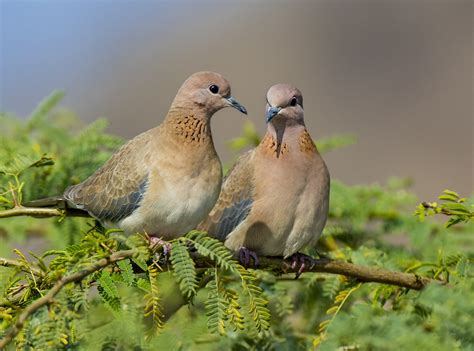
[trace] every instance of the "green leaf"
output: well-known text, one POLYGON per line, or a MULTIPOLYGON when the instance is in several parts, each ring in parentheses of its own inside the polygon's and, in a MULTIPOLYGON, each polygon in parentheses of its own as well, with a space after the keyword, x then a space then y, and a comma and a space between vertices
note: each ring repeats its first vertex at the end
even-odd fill
POLYGON ((188 249, 184 242, 181 240, 173 241, 171 250, 170 255, 170 260, 172 264, 173 268, 173 272, 179 282, 179 286, 183 294, 186 298, 191 299, 196 293, 197 288, 198 284, 196 275, 195 264, 189 254, 188 249))
POLYGON ((36 108, 31 114, 29 118, 28 127, 31 129, 36 128, 39 124, 44 123, 44 119, 45 115, 51 111, 62 99, 64 97, 64 93, 60 91, 55 90, 47 97, 42 101, 39 104, 36 108))
POLYGON ((457 193, 453 191, 446 189, 442 192, 446 195, 453 197, 457 199, 459 199, 460 195, 457 193))
MULTIPOLYGON (((270 312, 267 307, 268 301, 265 297, 263 291, 259 286, 255 284, 256 278, 255 274, 247 270, 243 267, 239 265, 238 267, 238 271, 241 277, 242 286, 244 293, 248 298, 248 302, 247 306, 248 312, 247 318, 250 318, 254 325, 255 330, 259 333, 263 333, 270 328, 270 312)), ((244 302, 241 298, 239 301, 244 302)))
POLYGON ((191 231, 185 236, 185 240, 187 240, 191 242, 199 253, 203 256, 211 258, 214 261, 221 267, 235 273, 238 272, 237 263, 233 257, 232 253, 226 248, 222 242, 214 238, 209 237, 205 232, 195 231, 191 231))
POLYGON ((118 299, 119 295, 118 290, 109 272, 105 270, 101 271, 101 276, 98 281, 100 285, 104 290, 107 294, 108 296, 113 297, 117 297, 118 299))
POLYGON ((121 274, 124 281, 125 282, 130 286, 135 286, 135 277, 133 272, 133 268, 129 259, 124 259, 126 260, 122 260, 117 263, 119 267, 121 270, 121 274))
POLYGON ((150 292, 151 290, 151 288, 150 281, 142 278, 138 278, 136 281, 136 286, 142 290, 146 292, 150 292))
POLYGON ((463 221, 463 218, 461 217, 455 216, 457 217, 452 217, 446 222, 445 227, 448 228, 463 221))
MULTIPOLYGON (((155 264, 151 264, 148 268, 149 282, 150 291, 146 298, 147 301, 145 307, 145 316, 152 315, 154 328, 156 334, 159 333, 163 329, 164 325, 162 309, 160 302, 161 298, 160 297, 158 281, 158 277, 159 273, 158 269, 155 264)), ((140 285, 144 285, 141 282, 140 285)))
POLYGON ((99 279, 98 280, 99 285, 98 290, 103 300, 109 308, 110 307, 114 311, 120 311, 121 307, 120 297, 115 283, 112 277, 108 271, 103 270, 99 279))
POLYGON ((230 148, 234 151, 238 152, 247 147, 256 147, 260 142, 260 137, 253 123, 249 121, 245 121, 244 124, 242 134, 241 136, 231 140, 227 143, 230 148))
POLYGON ((458 202, 458 198, 451 195, 440 195, 438 198, 441 200, 454 202, 458 202))
POLYGON ((209 290, 208 296, 205 302, 205 306, 206 312, 208 329, 213 333, 217 333, 221 335, 225 335, 225 323, 227 319, 226 308, 227 310, 227 304, 225 299, 223 296, 223 292, 224 288, 220 282, 218 275, 214 272, 212 279, 207 286, 209 290))
POLYGON ((43 155, 40 159, 31 164, 29 167, 32 168, 36 167, 36 168, 48 166, 54 165, 54 162, 52 158, 48 157, 45 155, 43 155))
POLYGON ((133 256, 132 261, 144 271, 147 271, 148 266, 147 266, 146 262, 142 259, 138 257, 134 257, 133 256))
POLYGON ((455 214, 466 215, 464 214, 470 215, 471 213, 466 207, 465 205, 457 203, 446 203, 442 205, 444 207, 442 208, 448 209, 451 213, 455 214))
POLYGON ((12 204, 12 201, 11 201, 5 197, 0 195, 0 202, 5 203, 9 205, 12 204))
POLYGON ((219 275, 221 273, 217 268, 212 271, 212 279, 207 286, 209 291, 208 297, 205 304, 208 328, 212 333, 225 334, 226 324, 230 324, 234 330, 244 330, 244 318, 240 311, 240 305, 238 301, 238 294, 234 291, 230 289, 227 289, 219 275))
POLYGON ((320 153, 324 153, 355 144, 357 140, 355 136, 350 134, 342 134, 340 135, 336 135, 318 140, 316 143, 316 145, 320 153))

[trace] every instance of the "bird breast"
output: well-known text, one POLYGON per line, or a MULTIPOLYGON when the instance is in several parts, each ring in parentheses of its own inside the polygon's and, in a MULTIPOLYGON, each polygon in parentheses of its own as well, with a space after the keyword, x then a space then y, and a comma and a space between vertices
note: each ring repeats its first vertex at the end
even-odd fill
POLYGON ((222 182, 222 171, 221 164, 215 152, 196 150, 192 151, 188 150, 177 149, 172 159, 158 159, 150 171, 149 185, 139 209, 122 223, 122 227, 129 230, 147 233, 154 236, 158 236, 168 240, 182 235, 195 228, 200 221, 209 213, 217 200, 222 182))
MULTIPOLYGON (((265 234, 254 234, 265 238, 260 250, 263 255, 282 255, 287 256, 296 252, 320 234, 327 217, 329 193, 329 175, 323 160, 317 152, 310 155, 301 155, 307 153, 309 148, 301 148, 301 144, 289 144, 286 151, 277 158, 275 153, 266 153, 267 157, 263 157, 255 169, 255 179, 262 180, 255 186, 255 201, 251 216, 259 220, 255 222, 266 223, 264 228, 265 234)), ((262 233, 261 224, 258 230, 262 233)), ((250 240, 250 235, 246 236, 250 240)))

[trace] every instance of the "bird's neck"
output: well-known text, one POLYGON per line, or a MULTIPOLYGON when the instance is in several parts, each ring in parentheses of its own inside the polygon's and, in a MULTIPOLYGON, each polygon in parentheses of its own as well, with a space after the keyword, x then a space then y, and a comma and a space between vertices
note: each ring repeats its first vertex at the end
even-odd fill
POLYGON ((168 128, 172 131, 172 135, 186 144, 195 145, 204 145, 213 144, 210 126, 210 117, 206 111, 200 109, 183 107, 178 105, 171 107, 166 118, 165 122, 168 128))
POLYGON ((260 147, 265 154, 278 158, 283 158, 297 153, 312 154, 316 152, 316 148, 311 137, 303 124, 296 124, 288 125, 284 123, 268 123, 267 127, 267 131, 260 145, 260 147))

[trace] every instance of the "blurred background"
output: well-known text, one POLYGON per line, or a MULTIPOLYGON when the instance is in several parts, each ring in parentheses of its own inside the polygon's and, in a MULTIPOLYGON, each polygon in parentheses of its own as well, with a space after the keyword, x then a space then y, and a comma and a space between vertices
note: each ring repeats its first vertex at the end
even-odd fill
MULTIPOLYGON (((161 122, 180 84, 194 71, 209 70, 220 72, 231 81, 234 96, 248 108, 249 116, 260 132, 264 131, 265 90, 277 82, 290 82, 303 91, 306 123, 311 135, 316 138, 342 133, 353 133, 359 139, 356 145, 329 153, 325 157, 332 176, 350 184, 384 182, 391 176, 410 177, 414 180, 414 190, 424 200, 432 200, 446 187, 468 196, 473 191, 473 60, 472 1, 342 1, 91 1, 21 1, 0 0, 1 19, 0 92, 0 110, 26 116, 54 89, 64 90, 67 95, 62 104, 76 112, 86 123, 105 116, 110 122, 110 131, 126 138, 131 138, 161 122)), ((212 126, 217 150, 225 162, 231 158, 226 141, 239 135, 244 120, 238 112, 228 109, 218 113, 213 119, 212 126)))

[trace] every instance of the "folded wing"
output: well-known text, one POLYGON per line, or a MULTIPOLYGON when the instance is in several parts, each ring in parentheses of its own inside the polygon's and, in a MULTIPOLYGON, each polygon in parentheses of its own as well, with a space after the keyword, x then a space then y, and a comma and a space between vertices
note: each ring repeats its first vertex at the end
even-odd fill
POLYGON ((199 225, 198 229, 207 231, 212 236, 224 241, 227 236, 242 222, 246 219, 252 208, 253 202, 253 168, 251 162, 253 155, 252 150, 241 156, 225 178, 221 192, 218 201, 206 220, 199 225))
POLYGON ((91 215, 103 222, 110 222, 115 223, 131 215, 139 206, 147 187, 149 165, 148 149, 147 144, 150 139, 150 133, 147 132, 131 140, 120 149, 97 171, 82 183, 69 187, 64 194, 64 199, 72 206, 86 211, 91 215))

